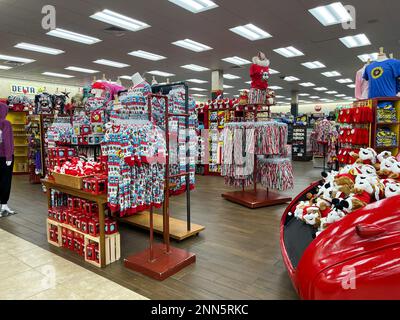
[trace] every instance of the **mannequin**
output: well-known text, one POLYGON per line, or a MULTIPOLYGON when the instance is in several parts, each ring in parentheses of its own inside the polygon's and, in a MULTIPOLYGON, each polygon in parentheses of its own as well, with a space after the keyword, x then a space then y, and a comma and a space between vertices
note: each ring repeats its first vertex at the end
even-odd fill
POLYGON ((8 111, 8 107, 5 103, 0 103, 0 170, 0 203, 1 201, 0 217, 10 215, 16 213, 10 209, 7 204, 9 199, 11 188, 12 176, 13 172, 14 152, 13 133, 11 124, 6 118, 8 111))
POLYGON ((384 48, 381 47, 378 56, 377 60, 366 67, 363 78, 369 82, 369 91, 368 98, 387 97, 391 97, 400 96, 399 90, 398 79, 400 76, 400 61, 393 59, 389 59, 384 52, 384 48))

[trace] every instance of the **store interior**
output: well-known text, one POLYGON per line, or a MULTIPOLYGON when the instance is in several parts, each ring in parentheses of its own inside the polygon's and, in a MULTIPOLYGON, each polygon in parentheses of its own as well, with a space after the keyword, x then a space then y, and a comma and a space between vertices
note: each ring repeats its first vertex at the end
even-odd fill
MULTIPOLYGON (((0 122, 1 198, 0 229, 103 278, 142 298, 166 300, 256 300, 400 298, 394 289, 382 294, 382 288, 394 288, 400 271, 395 264, 398 219, 394 216, 400 208, 400 43, 395 31, 400 3, 389 1, 355 0, 349 5, 339 2, 315 0, 249 1, 244 5, 238 0, 60 1, 1 0, 0 28, 0 122), (355 270, 360 286, 353 290, 343 289, 344 260, 355 270), (372 269, 357 250, 380 262, 372 269), (394 252, 382 251, 389 243, 394 252)), ((3 243, 7 256, 23 261, 34 267, 41 266, 27 251, 15 253, 3 243)), ((0 298, 8 296, 0 284, 0 298)))

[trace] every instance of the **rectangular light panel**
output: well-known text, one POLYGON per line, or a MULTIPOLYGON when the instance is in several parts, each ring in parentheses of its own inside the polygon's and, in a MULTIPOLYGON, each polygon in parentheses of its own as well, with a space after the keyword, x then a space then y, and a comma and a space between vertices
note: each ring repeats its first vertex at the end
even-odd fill
POLYGON ((126 30, 133 31, 138 31, 149 27, 151 26, 143 22, 123 15, 106 9, 96 13, 90 16, 91 18, 122 28, 126 30))
POLYGON ((349 36, 338 39, 348 48, 353 48, 360 47, 364 46, 371 45, 371 43, 367 36, 364 34, 360 34, 353 36, 349 36))
POLYGON ((194 71, 199 72, 201 72, 209 70, 208 68, 193 64, 190 64, 181 66, 183 68, 194 71))
POLYGON ((60 38, 85 44, 90 45, 100 42, 101 40, 97 38, 77 33, 63 29, 59 28, 50 31, 46 33, 48 35, 60 38))
POLYGON ((308 10, 322 25, 327 26, 353 21, 353 19, 347 10, 341 2, 336 2, 325 6, 321 6, 308 10))
POLYGON ((99 59, 92 62, 94 63, 109 66, 118 68, 122 68, 129 67, 129 65, 124 63, 117 62, 105 59, 99 59))
POLYGON ((232 28, 229 30, 239 35, 252 41, 260 40, 263 39, 270 38, 273 36, 272 35, 258 27, 253 24, 245 24, 247 25, 238 26, 234 28, 232 28))
POLYGON ((222 59, 224 61, 233 64, 241 66, 242 65, 246 65, 251 63, 251 62, 245 59, 241 58, 237 56, 232 56, 234 57, 229 57, 222 59))
POLYGON ((23 43, 19 43, 13 47, 17 48, 36 52, 38 52, 53 55, 58 55, 64 53, 65 51, 48 47, 38 45, 27 43, 21 42, 23 43))
POLYGON ((198 42, 194 41, 190 39, 184 39, 186 40, 181 40, 173 42, 172 44, 195 52, 201 52, 211 50, 212 48, 208 46, 198 42))
POLYGON ((162 60, 167 58, 164 56, 141 50, 137 50, 129 53, 128 54, 132 56, 134 56, 145 59, 153 61, 157 61, 162 60))
POLYGON ((169 0, 169 2, 173 3, 191 12, 196 14, 197 13, 216 8, 219 6, 217 4, 210 0, 169 0))
POLYGON ((304 56, 304 53, 292 46, 288 46, 290 47, 274 49, 275 52, 287 58, 291 58, 300 56, 304 56))

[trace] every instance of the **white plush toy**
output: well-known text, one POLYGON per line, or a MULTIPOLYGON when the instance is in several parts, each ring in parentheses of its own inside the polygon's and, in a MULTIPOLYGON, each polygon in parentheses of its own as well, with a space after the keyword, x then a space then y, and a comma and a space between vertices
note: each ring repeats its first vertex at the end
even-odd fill
POLYGON ((386 184, 385 192, 385 196, 386 198, 390 198, 395 196, 399 196, 400 194, 400 183, 396 182, 391 182, 386 184))
POLYGON ((380 165, 380 169, 378 172, 379 176, 384 177, 389 177, 392 173, 392 169, 393 165, 397 162, 395 158, 393 157, 388 157, 382 161, 380 165))
POLYGON ((388 159, 386 158, 392 157, 392 153, 389 151, 385 151, 381 152, 377 157, 377 161, 380 163, 384 161, 382 160, 388 159))
POLYGON ((377 160, 377 154, 375 150, 371 148, 365 148, 367 149, 361 148, 359 153, 358 155, 359 157, 357 161, 359 163, 374 165, 376 164, 377 160))
POLYGON ((391 175, 390 173, 389 178, 395 179, 399 179, 400 177, 400 162, 394 162, 393 164, 392 162, 391 171, 391 175))
POLYGON ((303 220, 306 224, 317 227, 319 227, 321 219, 321 214, 319 208, 315 206, 311 206, 309 207, 304 209, 303 220))

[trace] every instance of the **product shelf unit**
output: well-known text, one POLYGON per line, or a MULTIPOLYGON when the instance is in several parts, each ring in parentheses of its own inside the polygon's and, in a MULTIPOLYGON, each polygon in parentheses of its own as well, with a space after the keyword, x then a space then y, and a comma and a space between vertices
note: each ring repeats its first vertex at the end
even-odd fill
MULTIPOLYGON (((222 197, 227 200, 241 205, 251 209, 254 209, 271 206, 282 204, 284 204, 292 200, 292 197, 283 196, 278 193, 272 192, 267 189, 266 190, 257 188, 257 155, 254 155, 255 159, 254 164, 254 185, 253 190, 245 190, 244 183, 241 191, 227 192, 222 194, 222 197)), ((253 118, 256 123, 258 120, 258 115, 259 109, 263 109, 261 105, 246 105, 242 106, 240 111, 249 112, 254 114, 253 118)), ((266 106, 268 107, 268 114, 270 119, 270 106, 266 106)))
POLYGON ((27 113, 23 111, 9 111, 6 118, 12 125, 13 132, 14 138, 14 163, 13 174, 18 175, 25 175, 29 173, 28 162, 28 143, 27 136, 20 133, 26 133, 25 127, 27 120, 27 113))
MULTIPOLYGON (((120 259, 120 238, 119 233, 108 235, 105 234, 105 207, 107 203, 107 195, 97 195, 84 191, 58 184, 51 180, 47 179, 42 179, 41 182, 46 186, 48 201, 48 207, 51 208, 51 190, 53 189, 66 194, 93 202, 97 203, 99 210, 99 227, 100 229, 98 238, 90 235, 83 233, 68 225, 48 219, 47 220, 47 230, 49 230, 49 223, 59 228, 63 227, 72 231, 82 234, 85 240, 85 248, 89 241, 95 242, 99 244, 99 263, 92 261, 86 261, 96 266, 103 268, 107 265, 120 259)), ((51 241, 48 243, 61 247, 61 233, 59 229, 58 236, 58 243, 51 241)), ((48 234, 47 239, 50 239, 48 234)))

